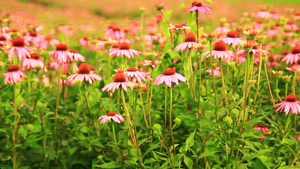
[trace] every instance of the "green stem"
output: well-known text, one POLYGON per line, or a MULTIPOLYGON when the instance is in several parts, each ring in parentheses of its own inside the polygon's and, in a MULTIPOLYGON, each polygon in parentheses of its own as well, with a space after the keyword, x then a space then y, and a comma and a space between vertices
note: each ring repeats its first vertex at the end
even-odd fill
POLYGON ((189 50, 189 57, 188 55, 189 59, 190 71, 191 76, 190 77, 190 82, 192 89, 193 93, 193 97, 195 101, 196 97, 196 94, 194 85, 193 80, 193 66, 192 61, 191 50, 189 50))
POLYGON ((146 124, 147 129, 149 129, 148 121, 147 118, 145 109, 142 95, 142 89, 140 89, 140 97, 142 109, 143 110, 144 120, 146 124))
POLYGON ((13 134, 13 168, 16 169, 18 168, 17 163, 18 165, 17 153, 17 149, 16 145, 18 144, 18 106, 17 97, 19 93, 19 89, 17 85, 18 84, 14 84, 14 107, 13 111, 14 115, 15 119, 14 117, 13 134))
POLYGON ((224 81, 224 77, 225 75, 223 71, 223 64, 221 59, 220 57, 219 62, 221 72, 222 86, 223 86, 222 88, 224 96, 226 106, 228 110, 229 114, 229 116, 231 116, 231 112, 228 102, 227 96, 227 92, 226 85, 224 81))
POLYGON ((296 61, 296 67, 294 73, 293 81, 292 88, 292 94, 295 95, 296 82, 296 78, 298 69, 298 61, 296 61))
POLYGON ((215 109, 216 119, 218 122, 219 118, 218 111, 217 105, 218 107, 217 100, 217 92, 216 88, 215 79, 213 68, 213 62, 212 47, 212 41, 210 41, 210 58, 211 62, 210 65, 211 63, 211 68, 213 83, 214 92, 215 96, 214 99, 215 97, 215 109))
MULTIPOLYGON (((118 156, 121 156, 121 154, 120 154, 118 145, 116 137, 115 130, 114 122, 112 120, 111 124, 112 122, 112 126, 113 136, 116 148, 118 156)), ((118 159, 117 157, 117 161, 118 163, 118 159)))
POLYGON ((275 91, 276 91, 275 94, 276 92, 276 97, 281 101, 283 100, 280 98, 278 90, 280 90, 278 88, 278 84, 279 78, 276 77, 276 83, 275 88, 276 86, 275 91))
POLYGON ((285 85, 285 98, 286 98, 288 90, 288 82, 286 82, 285 85))
POLYGON ((267 81, 270 94, 271 98, 271 101, 274 106, 275 104, 274 99, 271 88, 270 83, 268 76, 267 67, 266 63, 264 63, 264 69, 267 81))
MULTIPOLYGON (((255 95, 254 100, 253 104, 254 103, 255 105, 256 101, 258 94, 260 83, 260 77, 262 65, 262 55, 260 51, 260 59, 259 66, 258 75, 257 86, 255 95)), ((259 46, 260 50, 262 48, 262 44, 260 42, 259 46)))
POLYGON ((170 120, 169 118, 170 122, 170 128, 172 141, 173 147, 173 152, 176 156, 175 146, 173 133, 172 120, 173 113, 172 109, 173 111, 172 106, 172 85, 170 88, 170 120))
POLYGON ((165 108, 164 112, 165 120, 165 127, 166 129, 167 121, 167 87, 165 84, 165 108))

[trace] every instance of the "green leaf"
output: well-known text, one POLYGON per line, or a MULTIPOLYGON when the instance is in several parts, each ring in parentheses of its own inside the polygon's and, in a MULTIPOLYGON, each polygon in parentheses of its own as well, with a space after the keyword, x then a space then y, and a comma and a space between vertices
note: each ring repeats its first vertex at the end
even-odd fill
POLYGON ((209 151, 211 152, 206 152, 201 154, 199 158, 200 159, 208 156, 212 156, 214 154, 218 152, 219 151, 209 151))
POLYGON ((236 139, 244 142, 245 142, 246 146, 252 150, 256 152, 259 151, 252 145, 254 144, 246 140, 240 139, 236 139))
POLYGON ((118 163, 114 161, 100 165, 96 165, 96 167, 105 168, 119 168, 123 167, 122 164, 118 163))
POLYGON ((270 158, 267 157, 262 155, 263 156, 259 156, 259 158, 261 161, 265 166, 266 167, 269 169, 270 168, 274 165, 273 164, 270 158))
POLYGON ((24 138, 27 136, 28 132, 28 130, 23 126, 21 126, 19 130, 19 134, 24 138))
POLYGON ((153 158, 148 158, 150 159, 146 159, 144 162, 144 164, 149 164, 157 161, 153 158))
POLYGON ((189 157, 185 156, 184 157, 184 161, 185 165, 189 168, 187 169, 192 169, 194 164, 193 162, 189 157))
POLYGON ((180 115, 176 117, 179 118, 183 123, 183 125, 190 129, 194 130, 198 128, 199 128, 199 124, 196 116, 194 115, 180 115))
MULTIPOLYGON (((168 28, 169 26, 165 18, 163 16, 163 33, 166 38, 170 37, 169 29, 168 28)), ((169 20, 170 20, 172 13, 172 11, 170 10, 166 11, 164 11, 166 16, 168 19, 169 20)))
POLYGON ((195 131, 191 133, 189 137, 187 138, 185 146, 185 150, 184 153, 191 147, 194 145, 194 138, 196 129, 195 131))

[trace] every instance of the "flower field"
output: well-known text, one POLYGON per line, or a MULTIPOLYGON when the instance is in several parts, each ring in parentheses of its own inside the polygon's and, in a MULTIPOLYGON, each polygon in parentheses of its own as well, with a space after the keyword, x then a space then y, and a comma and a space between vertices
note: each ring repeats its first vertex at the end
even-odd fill
POLYGON ((185 168, 189 169, 216 168, 264 168, 281 169, 300 168, 300 124, 299 120, 300 108, 300 17, 299 2, 295 1, 284 3, 276 2, 272 5, 256 1, 254 5, 247 2, 232 0, 227 2, 215 1, 168 2, 164 1, 150 2, 132 1, 132 9, 121 2, 91 0, 85 3, 79 0, 70 1, 42 0, 14 0, 4 2, 0 14, 0 169, 60 169, 139 168, 152 169, 185 168), (138 5, 144 6, 133 10, 138 5), (114 2, 116 7, 111 7, 114 2))

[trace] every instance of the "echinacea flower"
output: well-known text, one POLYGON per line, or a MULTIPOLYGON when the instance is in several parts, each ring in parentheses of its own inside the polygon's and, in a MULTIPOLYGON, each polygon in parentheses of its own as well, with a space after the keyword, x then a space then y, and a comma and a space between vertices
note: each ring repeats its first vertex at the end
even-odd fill
POLYGON ((133 82, 138 81, 140 83, 144 82, 145 80, 146 82, 146 78, 142 72, 138 69, 134 67, 130 67, 132 68, 128 68, 127 71, 124 72, 124 75, 128 78, 133 80, 133 82))
POLYGON ((91 74, 91 69, 89 65, 90 64, 85 63, 81 63, 78 69, 79 69, 77 74, 70 75, 67 79, 68 81, 73 80, 77 80, 81 82, 84 80, 90 83, 91 85, 92 83, 92 82, 96 80, 101 81, 102 79, 102 77, 96 74, 92 73, 91 74))
POLYGON ((197 50, 197 47, 201 45, 198 42, 197 44, 197 39, 195 34, 192 32, 190 32, 186 34, 185 37, 184 42, 175 47, 174 51, 175 50, 176 51, 180 50, 183 51, 184 54, 188 48, 189 49, 197 50))
POLYGON ((170 87, 172 86, 172 82, 176 84, 177 86, 179 83, 179 81, 186 82, 186 78, 180 74, 175 72, 177 71, 173 68, 168 68, 164 70, 162 75, 158 75, 155 79, 154 85, 159 85, 163 83, 164 83, 168 86, 170 87))
POLYGON ((14 41, 12 43, 13 45, 14 46, 9 49, 10 50, 8 55, 8 59, 9 61, 12 57, 14 55, 18 56, 19 61, 21 61, 22 58, 26 58, 26 57, 30 58, 30 54, 29 54, 31 51, 31 49, 25 46, 25 42, 23 38, 19 37, 16 38, 12 40, 14 41))
POLYGON ((121 31, 120 27, 116 25, 112 25, 111 29, 108 31, 106 31, 106 35, 111 38, 117 40, 125 38, 125 33, 122 31, 121 31))
POLYGON ((236 46, 243 42, 244 42, 244 40, 240 38, 238 38, 236 31, 231 31, 227 32, 227 33, 226 37, 220 38, 220 40, 223 40, 226 44, 236 46))
POLYGON ((120 43, 118 47, 118 50, 114 51, 113 50, 110 54, 111 57, 118 56, 125 56, 129 58, 129 59, 133 57, 135 55, 133 54, 138 55, 142 52, 137 51, 133 49, 131 49, 129 44, 125 42, 122 43, 120 43))
POLYGON ((155 61, 145 60, 144 62, 144 66, 151 66, 153 68, 157 67, 155 66, 158 65, 162 62, 160 61, 155 61))
POLYGON ((9 66, 7 70, 8 70, 8 72, 4 74, 4 79, 5 77, 4 82, 5 84, 9 83, 11 84, 21 82, 22 78, 25 77, 25 78, 27 77, 25 73, 20 70, 19 71, 19 66, 17 65, 13 65, 9 66))
POLYGON ((270 11, 270 18, 273 19, 278 19, 279 17, 279 13, 278 15, 276 11, 270 11))
POLYGON ((92 43, 91 42, 88 38, 89 37, 87 36, 84 37, 79 40, 79 42, 81 47, 87 46, 92 43))
POLYGON ((258 124, 254 126, 253 129, 261 131, 264 133, 269 133, 269 127, 262 125, 258 125, 258 124))
POLYGON ((104 92, 106 90, 112 90, 113 93, 117 88, 118 90, 120 86, 126 91, 127 91, 127 87, 131 88, 132 89, 131 83, 133 82, 128 81, 128 80, 124 74, 123 71, 117 71, 117 72, 114 77, 113 80, 115 81, 108 84, 102 88, 102 92, 104 92))
POLYGON ((221 73, 219 69, 221 68, 217 67, 212 69, 210 68, 205 71, 210 74, 208 75, 211 76, 212 76, 213 73, 215 77, 221 77, 221 73))
MULTIPOLYGON (((234 55, 232 51, 227 50, 227 47, 224 41, 222 40, 220 40, 214 44, 212 52, 212 56, 215 58, 213 59, 219 59, 228 60, 234 55)), ((211 55, 210 56, 210 51, 209 51, 205 53, 204 52, 203 56, 208 57, 210 57, 211 55)))
POLYGON ((268 19, 270 15, 270 13, 264 9, 261 9, 256 15, 257 18, 268 19))
POLYGON ((291 113, 298 114, 300 111, 300 105, 298 100, 297 102, 297 97, 295 95, 291 94, 290 94, 288 95, 287 95, 285 100, 280 102, 280 103, 274 105, 274 107, 279 107, 276 111, 276 112, 280 111, 284 111, 287 116, 291 110, 293 112, 291 113))
POLYGON ((4 36, 0 34, 0 45, 5 46, 10 44, 10 41, 4 36))
POLYGON ((122 116, 119 112, 118 114, 116 113, 117 112, 111 111, 109 112, 105 115, 104 115, 101 116, 97 119, 102 121, 100 121, 100 124, 103 124, 107 122, 108 121, 112 120, 118 123, 124 122, 125 120, 124 116, 123 118, 122 116))
POLYGON ((169 29, 170 29, 174 31, 185 31, 186 30, 187 31, 191 29, 191 27, 189 27, 184 24, 174 25, 170 24, 168 28, 169 29))
POLYGON ((227 34, 230 30, 230 29, 222 24, 220 26, 213 30, 215 31, 212 31, 218 34, 221 35, 227 34))
POLYGON ((252 40, 248 40, 244 43, 244 47, 245 49, 240 50, 236 52, 236 55, 243 57, 246 56, 247 52, 247 50, 249 50, 248 52, 253 55, 258 56, 261 54, 261 55, 266 56, 269 54, 268 51, 261 49, 259 49, 259 47, 256 41, 252 40))
POLYGON ((30 56, 30 58, 25 58, 22 63, 22 66, 23 70, 27 69, 32 70, 36 68, 38 66, 40 66, 41 69, 45 68, 44 67, 44 63, 41 59, 40 61, 40 54, 36 53, 31 53, 30 56))
POLYGON ((58 44, 55 51, 51 51, 50 53, 50 57, 51 55, 57 62, 61 63, 65 63, 73 60, 73 56, 68 50, 68 46, 64 44, 58 44))
POLYGON ((188 7, 184 8, 182 12, 190 11, 189 12, 191 13, 195 11, 198 11, 200 13, 211 13, 211 7, 207 6, 203 6, 201 2, 197 1, 196 1, 192 2, 192 3, 191 7, 188 7))
POLYGON ((287 60, 286 61, 287 64, 292 63, 290 64, 295 63, 299 60, 297 59, 300 59, 300 46, 295 46, 291 49, 291 53, 284 56, 282 60, 283 61, 287 60))
POLYGON ((72 49, 68 51, 73 55, 72 60, 76 61, 80 60, 78 61, 84 62, 85 61, 85 57, 78 53, 80 52, 76 51, 78 50, 72 49))

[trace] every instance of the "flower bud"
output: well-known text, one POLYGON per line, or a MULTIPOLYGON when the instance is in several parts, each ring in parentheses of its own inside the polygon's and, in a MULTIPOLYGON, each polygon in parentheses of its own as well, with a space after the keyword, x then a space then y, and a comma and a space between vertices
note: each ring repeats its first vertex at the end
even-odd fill
POLYGON ((231 112, 233 118, 237 118, 239 115, 239 110, 237 109, 232 109, 231 112))
POLYGON ((224 122, 229 125, 232 125, 233 121, 231 117, 227 116, 224 118, 224 122))

